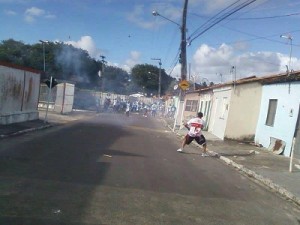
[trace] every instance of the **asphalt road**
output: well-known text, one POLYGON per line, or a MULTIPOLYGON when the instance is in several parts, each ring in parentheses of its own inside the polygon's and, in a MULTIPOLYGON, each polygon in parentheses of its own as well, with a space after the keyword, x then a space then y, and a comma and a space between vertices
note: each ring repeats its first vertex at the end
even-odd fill
POLYGON ((200 156, 201 151, 193 146, 189 146, 191 154, 176 153, 181 141, 156 119, 133 115, 101 114, 101 115, 88 120, 73 122, 65 125, 29 133, 21 136, 0 140, 0 225, 16 224, 21 225, 73 225, 77 224, 92 225, 153 225, 160 224, 165 225, 228 224, 246 225, 250 224, 277 225, 300 225, 299 208, 266 189, 215 158, 200 156))

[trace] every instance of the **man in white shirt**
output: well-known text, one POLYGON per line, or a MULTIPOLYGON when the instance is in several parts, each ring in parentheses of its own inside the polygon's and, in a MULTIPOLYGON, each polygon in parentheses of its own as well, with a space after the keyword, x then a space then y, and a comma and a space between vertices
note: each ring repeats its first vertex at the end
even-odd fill
POLYGON ((185 137, 184 137, 181 148, 176 151, 181 152, 183 152, 185 145, 188 145, 194 140, 200 145, 203 147, 203 151, 202 156, 208 156, 206 148, 206 140, 204 136, 201 131, 204 126, 205 126, 205 122, 202 118, 204 113, 200 112, 198 114, 197 112, 197 117, 195 118, 190 119, 184 126, 189 130, 185 137))

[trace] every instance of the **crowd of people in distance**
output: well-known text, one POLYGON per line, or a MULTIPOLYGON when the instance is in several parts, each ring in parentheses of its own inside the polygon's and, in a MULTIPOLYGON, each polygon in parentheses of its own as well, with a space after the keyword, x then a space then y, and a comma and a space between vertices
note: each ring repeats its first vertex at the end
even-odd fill
MULTIPOLYGON (((174 105, 170 105, 166 110, 163 102, 158 101, 151 103, 146 103, 142 101, 136 100, 131 101, 119 98, 119 97, 112 100, 111 99, 107 97, 104 101, 102 108, 103 113, 104 112, 119 113, 125 113, 128 117, 130 113, 138 113, 144 117, 149 117, 147 116, 156 117, 156 116, 163 117, 171 117, 175 115, 176 108, 174 105)), ((96 99, 96 109, 97 113, 99 113, 101 108, 99 99, 96 99)))

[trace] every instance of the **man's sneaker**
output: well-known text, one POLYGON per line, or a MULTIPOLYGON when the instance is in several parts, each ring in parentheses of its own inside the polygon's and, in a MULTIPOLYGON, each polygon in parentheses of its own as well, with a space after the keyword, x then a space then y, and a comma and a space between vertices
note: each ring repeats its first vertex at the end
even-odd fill
POLYGON ((206 153, 202 153, 201 157, 202 156, 203 157, 207 157, 210 156, 206 153))
POLYGON ((183 150, 181 148, 176 151, 178 152, 183 152, 183 150))

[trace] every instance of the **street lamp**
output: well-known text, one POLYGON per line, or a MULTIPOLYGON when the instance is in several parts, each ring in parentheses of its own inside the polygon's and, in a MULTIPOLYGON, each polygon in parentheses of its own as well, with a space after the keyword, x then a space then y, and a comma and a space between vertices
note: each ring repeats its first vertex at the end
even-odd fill
POLYGON ((290 51, 289 60, 288 71, 288 75, 290 75, 291 70, 290 66, 291 62, 292 48, 292 43, 293 37, 289 34, 287 35, 280 35, 281 38, 288 39, 290 42, 290 51))
POLYGON ((152 14, 154 16, 159 16, 175 24, 180 28, 181 28, 181 25, 174 21, 160 14, 156 11, 153 11, 152 14))
MULTIPOLYGON (((153 16, 159 16, 179 26, 181 33, 180 53, 180 61, 179 59, 181 66, 181 80, 182 82, 186 81, 187 75, 187 65, 186 48, 187 44, 186 35, 186 24, 187 12, 188 0, 185 0, 184 3, 182 19, 182 24, 180 25, 177 23, 163 16, 156 11, 152 11, 153 16)), ((175 127, 177 124, 177 120, 179 109, 183 109, 184 105, 184 99, 185 91, 182 89, 180 89, 179 99, 180 99, 179 107, 177 107, 176 113, 173 130, 174 132, 175 127)), ((183 113, 182 113, 180 121, 182 121, 182 119, 183 113)))
POLYGON ((151 60, 154 60, 159 61, 159 77, 158 81, 159 79, 158 86, 158 97, 160 100, 161 94, 161 64, 162 66, 161 59, 159 58, 151 58, 151 60))
POLYGON ((183 12, 182 23, 182 25, 181 25, 174 21, 162 15, 156 11, 153 11, 152 14, 154 16, 159 16, 175 24, 180 27, 181 33, 181 46, 180 44, 181 51, 180 55, 181 71, 181 80, 186 80, 187 74, 187 66, 186 51, 186 47, 187 43, 186 38, 186 22, 187 10, 188 0, 185 0, 183 12))
POLYGON ((47 41, 39 40, 40 43, 41 41, 43 48, 43 58, 44 70, 44 74, 46 69, 45 58, 45 44, 49 43, 49 41, 47 41))
MULTIPOLYGON (((49 85, 48 96, 47 103, 47 107, 45 115, 44 123, 48 122, 47 121, 47 117, 49 109, 50 97, 51 97, 52 85, 53 79, 51 75, 50 77, 49 85)), ((44 70, 44 74, 46 73, 46 69, 45 56, 45 44, 49 43, 49 41, 39 40, 39 42, 41 42, 43 46, 43 58, 44 70)))

